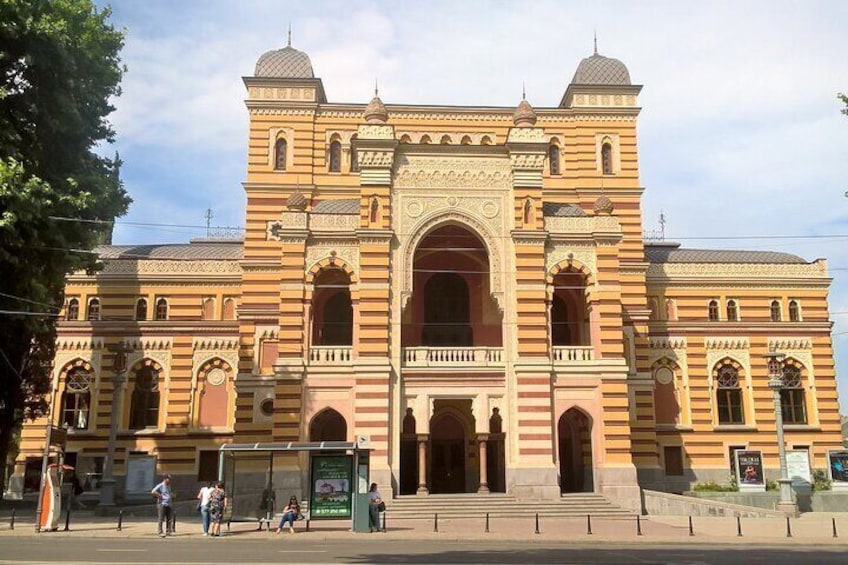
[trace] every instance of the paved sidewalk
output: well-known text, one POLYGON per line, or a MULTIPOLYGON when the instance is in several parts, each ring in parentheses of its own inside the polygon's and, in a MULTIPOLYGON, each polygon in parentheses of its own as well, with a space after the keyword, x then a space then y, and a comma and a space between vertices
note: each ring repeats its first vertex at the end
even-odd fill
MULTIPOLYGON (((281 533, 277 538, 337 541, 365 536, 383 536, 388 540, 423 540, 466 541, 492 539, 547 543, 551 542, 600 543, 604 542, 722 544, 738 545, 765 544, 781 544, 848 545, 848 513, 809 513, 790 521, 792 537, 787 537, 786 520, 779 518, 741 518, 743 537, 738 536, 736 517, 693 517, 694 536, 689 536, 688 517, 670 516, 640 517, 641 535, 637 534, 637 518, 591 518, 592 535, 587 533, 587 518, 540 518, 538 535, 534 518, 492 518, 489 524, 489 532, 485 533, 485 519, 439 519, 436 533, 432 517, 419 520, 399 520, 394 523, 388 513, 388 533, 361 534, 348 531, 349 521, 311 521, 309 533, 305 531, 306 522, 297 522, 297 534, 281 533), (833 519, 836 524, 838 537, 833 538, 833 519)), ((32 513, 17 517, 14 530, 9 529, 9 514, 5 511, 0 517, 0 538, 42 536, 45 540, 71 536, 77 538, 155 538, 157 533, 156 518, 124 517, 121 531, 117 531, 117 519, 94 516, 91 512, 71 513, 70 531, 64 531, 64 519, 57 532, 35 533, 32 513)), ((221 541, 266 539, 275 537, 274 532, 258 531, 255 523, 233 523, 229 532, 224 531, 221 541)), ((178 517, 176 539, 202 539, 200 520, 178 517)))

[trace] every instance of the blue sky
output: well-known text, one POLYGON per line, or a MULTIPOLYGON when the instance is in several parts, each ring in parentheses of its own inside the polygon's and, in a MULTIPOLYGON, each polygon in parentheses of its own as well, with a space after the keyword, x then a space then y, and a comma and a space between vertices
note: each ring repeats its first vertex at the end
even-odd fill
MULTIPOLYGON (((626 62, 634 82, 644 86, 638 134, 645 228, 655 228, 661 211, 667 216, 666 236, 692 247, 786 250, 810 260, 826 256, 834 280, 830 296, 835 334, 848 331, 848 238, 755 240, 743 236, 786 235, 848 235, 848 116, 841 115, 836 93, 848 90, 848 63, 843 35, 848 26, 848 2, 644 2, 322 1, 295 2, 122 0, 112 3, 114 24, 127 30, 123 59, 129 69, 113 117, 124 182, 134 201, 126 221, 202 225, 206 207, 214 209, 214 225, 243 225, 247 124, 242 76, 251 74, 261 53, 285 45, 287 25, 293 24, 293 46, 308 53, 331 102, 368 102, 377 76, 384 102, 515 106, 524 83, 533 106, 556 106, 580 59, 591 54, 593 30, 597 30, 600 53, 626 62), (697 239, 717 236, 740 236, 734 240, 697 239)), ((204 229, 119 225, 115 233, 115 243, 175 242, 203 235, 204 229)), ((848 332, 834 337, 843 407, 848 401, 848 332)))

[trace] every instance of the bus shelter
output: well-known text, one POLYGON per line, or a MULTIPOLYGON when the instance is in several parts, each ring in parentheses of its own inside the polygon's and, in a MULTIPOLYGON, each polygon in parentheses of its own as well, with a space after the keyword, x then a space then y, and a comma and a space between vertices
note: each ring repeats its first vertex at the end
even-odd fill
POLYGON ((326 441, 322 442, 299 442, 226 444, 219 447, 218 478, 223 482, 230 498, 230 521, 272 521, 275 513, 282 509, 289 497, 289 492, 283 492, 284 485, 275 485, 275 460, 285 455, 294 456, 308 455, 308 480, 302 488, 301 504, 308 520, 351 520, 351 531, 368 531, 369 448, 354 442, 326 441))

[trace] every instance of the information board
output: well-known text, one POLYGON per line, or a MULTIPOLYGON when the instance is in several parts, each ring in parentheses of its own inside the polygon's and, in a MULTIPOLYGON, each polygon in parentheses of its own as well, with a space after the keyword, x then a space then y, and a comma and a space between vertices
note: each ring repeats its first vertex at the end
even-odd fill
POLYGON ((786 452, 786 459, 788 476, 792 481, 793 486, 808 486, 812 484, 812 476, 810 467, 809 454, 808 450, 791 450, 786 452))
POLYGON ((324 455, 313 455, 311 459, 311 470, 309 510, 311 519, 328 519, 351 518, 351 501, 352 497, 351 488, 353 471, 352 464, 352 457, 345 455, 336 456, 324 455))
POLYGON ((737 479, 740 491, 749 490, 765 491, 765 486, 761 451, 737 450, 735 454, 736 459, 737 479))
POLYGON ((127 465, 126 482, 125 491, 127 495, 133 495, 148 494, 155 485, 156 487, 155 479, 156 459, 154 456, 132 455, 127 460, 127 465))

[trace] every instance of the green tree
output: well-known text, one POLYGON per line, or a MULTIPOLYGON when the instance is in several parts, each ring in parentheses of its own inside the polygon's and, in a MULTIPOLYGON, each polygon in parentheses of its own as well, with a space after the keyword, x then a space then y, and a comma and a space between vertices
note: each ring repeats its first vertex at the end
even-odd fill
POLYGON ((841 110, 842 114, 848 115, 848 95, 839 92, 838 97, 843 103, 845 103, 846 107, 841 110))
POLYGON ((124 35, 109 22, 110 9, 99 9, 89 0, 0 0, 0 223, 0 421, 0 465, 5 463, 14 430, 25 420, 44 415, 49 399, 51 363, 54 351, 56 315, 62 302, 66 275, 79 269, 97 269, 96 255, 88 251, 108 236, 103 224, 125 213, 130 202, 119 178, 120 161, 97 153, 115 137, 107 116, 114 110, 110 100, 120 94, 119 84, 124 70, 119 57, 124 35), (64 221, 56 218, 82 219, 94 222, 64 221))

